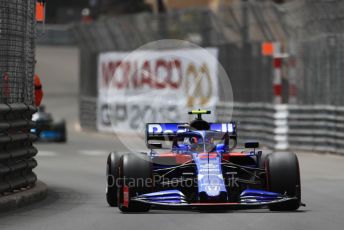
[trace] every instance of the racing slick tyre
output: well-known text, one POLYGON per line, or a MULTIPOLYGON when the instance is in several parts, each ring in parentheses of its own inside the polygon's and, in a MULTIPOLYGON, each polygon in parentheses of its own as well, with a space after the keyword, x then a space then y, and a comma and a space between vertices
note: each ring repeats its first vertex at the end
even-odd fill
POLYGON ((267 182, 269 191, 275 192, 287 195, 289 197, 296 197, 296 200, 291 200, 286 202, 269 205, 269 209, 272 211, 288 211, 297 210, 301 203, 301 188, 300 177, 299 164, 297 156, 293 153, 283 152, 269 154, 267 158, 265 168, 266 166, 267 182))
POLYGON ((154 185, 148 183, 153 183, 152 170, 152 163, 150 159, 147 155, 137 154, 126 154, 121 157, 119 168, 119 175, 121 179, 120 185, 117 191, 118 197, 118 208, 123 212, 146 212, 150 210, 150 205, 144 203, 132 201, 131 198, 138 195, 151 192, 154 185))
POLYGON ((111 152, 108 156, 107 161, 106 172, 107 184, 106 191, 106 195, 107 203, 112 207, 116 207, 117 205, 117 198, 118 172, 120 159, 123 154, 124 153, 111 152))
MULTIPOLYGON (((269 151, 262 151, 262 153, 259 159, 256 160, 258 160, 257 164, 258 162, 258 168, 265 170, 263 169, 265 169, 265 165, 267 161, 268 156, 272 153, 269 151)), ((264 188, 268 187, 267 186, 267 176, 266 178, 265 174, 261 174, 261 179, 263 183, 264 188)))
POLYGON ((258 163, 258 167, 262 169, 266 168, 265 167, 265 163, 267 159, 267 157, 272 153, 268 151, 262 151, 262 153, 258 163))

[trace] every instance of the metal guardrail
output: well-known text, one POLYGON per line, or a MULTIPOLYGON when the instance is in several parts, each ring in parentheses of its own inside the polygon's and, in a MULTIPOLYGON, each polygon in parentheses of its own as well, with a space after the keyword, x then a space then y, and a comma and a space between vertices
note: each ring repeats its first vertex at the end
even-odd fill
POLYGON ((331 106, 325 105, 316 105, 314 106, 289 106, 288 129, 289 138, 288 140, 290 144, 294 148, 305 150, 327 152, 344 154, 344 107, 331 106))
MULTIPOLYGON (((248 140, 252 139, 257 140, 264 146, 278 150, 300 150, 344 154, 344 107, 340 107, 323 105, 277 105, 269 103, 233 103, 219 102, 216 109, 217 118, 219 122, 238 121, 238 139, 239 143, 243 143, 248 140)), ((97 102, 96 98, 88 97, 82 97, 80 100, 80 113, 81 127, 87 129, 96 130, 97 108, 97 102)))
MULTIPOLYGON (((278 105, 259 103, 251 103, 247 104, 239 103, 234 105, 233 114, 232 120, 239 121, 239 138, 244 139, 257 139, 265 145, 274 149, 286 150, 285 149, 344 154, 344 107, 340 107, 324 105, 278 105)), ((218 117, 219 121, 228 121, 230 118, 228 113, 229 107, 233 105, 228 103, 220 103, 217 109, 218 117)))
POLYGON ((0 194, 8 192, 12 192, 19 189, 34 185, 37 179, 36 175, 32 170, 38 165, 34 157, 37 153, 37 149, 33 146, 33 142, 37 137, 29 132, 36 124, 31 120, 32 114, 37 111, 34 106, 23 104, 0 104, 0 194))
POLYGON ((80 124, 83 129, 94 130, 98 129, 97 128, 97 99, 93 97, 80 97, 79 102, 79 114, 80 124))
POLYGON ((226 122, 234 120, 238 122, 238 138, 239 143, 242 143, 249 139, 257 139, 265 146, 275 149, 285 149, 289 148, 288 141, 288 126, 287 122, 288 114, 288 107, 285 105, 276 105, 265 103, 236 103, 234 104, 222 102, 217 105, 217 117, 219 122, 226 122), (233 106, 233 112, 231 117, 229 112, 233 106))
POLYGON ((37 27, 37 39, 36 43, 37 45, 58 46, 72 46, 76 45, 74 38, 70 30, 73 25, 72 24, 64 25, 56 25, 50 24, 46 25, 38 24, 37 27))

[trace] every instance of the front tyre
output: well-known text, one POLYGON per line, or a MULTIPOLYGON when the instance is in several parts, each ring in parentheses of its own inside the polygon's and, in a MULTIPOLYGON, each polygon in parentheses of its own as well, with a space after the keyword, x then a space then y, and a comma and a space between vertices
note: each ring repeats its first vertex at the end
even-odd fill
POLYGON ((119 173, 121 180, 120 186, 117 191, 118 193, 118 208, 123 212, 146 212, 150 210, 150 205, 143 203, 133 201, 130 199, 138 195, 151 192, 153 188, 152 165, 150 158, 148 156, 139 154, 126 154, 121 157, 119 169, 119 173))
POLYGON ((268 157, 271 153, 272 152, 264 151, 263 151, 258 162, 258 166, 259 168, 264 169, 265 167, 265 162, 266 162, 268 157))
POLYGON ((106 195, 107 203, 112 207, 116 207, 117 205, 117 193, 118 175, 119 163, 120 159, 123 154, 123 153, 112 152, 108 155, 106 169, 107 186, 106 191, 106 195))
POLYGON ((283 152, 278 153, 273 153, 268 156, 266 162, 267 183, 268 185, 269 191, 275 192, 286 195, 289 197, 295 197, 298 199, 271 205, 268 208, 272 211, 288 211, 297 210, 301 203, 301 188, 300 177, 299 164, 297 156, 293 153, 283 152))

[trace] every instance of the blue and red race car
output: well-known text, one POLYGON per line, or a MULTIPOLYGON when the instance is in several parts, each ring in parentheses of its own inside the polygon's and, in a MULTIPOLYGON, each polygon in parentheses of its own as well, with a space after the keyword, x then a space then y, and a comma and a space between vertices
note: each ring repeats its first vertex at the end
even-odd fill
POLYGON ((123 153, 113 152, 109 154, 107 161, 107 201, 110 206, 116 206, 123 212, 144 212, 152 208, 166 207, 171 208, 198 208, 202 209, 219 208, 242 208, 267 207, 271 210, 281 211, 290 210, 297 210, 301 204, 301 194, 300 173, 298 160, 295 154, 286 152, 268 153, 256 150, 259 146, 258 142, 247 142, 244 149, 240 150, 236 149, 237 141, 237 134, 236 123, 209 123, 202 119, 202 114, 209 114, 211 111, 196 110, 189 113, 198 115, 196 119, 190 123, 155 123, 146 125, 146 140, 150 153, 123 153), (168 150, 164 149, 165 145, 169 146, 168 150))

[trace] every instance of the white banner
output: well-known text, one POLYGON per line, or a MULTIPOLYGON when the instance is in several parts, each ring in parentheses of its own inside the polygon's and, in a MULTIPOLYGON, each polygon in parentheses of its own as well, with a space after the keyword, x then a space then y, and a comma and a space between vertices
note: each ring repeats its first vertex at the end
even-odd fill
POLYGON ((189 121, 187 112, 193 109, 208 109, 213 111, 213 115, 206 118, 211 121, 215 121, 215 107, 219 99, 218 80, 217 76, 218 68, 217 56, 218 52, 216 48, 209 48, 207 49, 186 49, 164 50, 155 51, 151 50, 137 51, 132 53, 126 52, 117 52, 103 53, 99 55, 98 66, 98 107, 97 126, 100 131, 111 131, 109 132, 142 130, 147 122, 180 122, 189 121))

